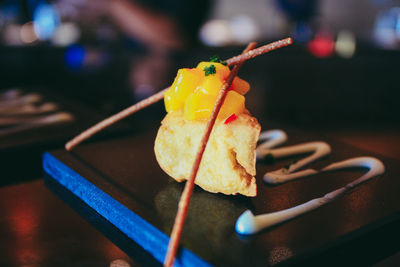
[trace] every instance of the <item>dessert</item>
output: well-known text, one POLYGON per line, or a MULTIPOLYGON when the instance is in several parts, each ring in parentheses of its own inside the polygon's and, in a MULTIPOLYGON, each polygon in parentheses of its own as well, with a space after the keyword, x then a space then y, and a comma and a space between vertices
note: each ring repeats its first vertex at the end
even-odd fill
MULTIPOLYGON (((218 79, 211 79, 207 82, 213 86, 201 86, 198 92, 187 90, 182 90, 178 93, 170 90, 172 88, 167 88, 115 114, 96 124, 78 135, 70 141, 66 143, 65 147, 68 152, 79 144, 105 128, 133 114, 140 110, 149 106, 162 99, 166 95, 166 108, 172 112, 183 109, 183 117, 189 120, 194 119, 204 120, 204 117, 208 116, 197 152, 194 158, 193 164, 178 206, 178 209, 168 246, 167 253, 164 262, 164 266, 172 266, 177 252, 180 239, 194 185, 200 165, 203 156, 212 131, 216 123, 218 114, 221 113, 217 126, 224 118, 224 124, 231 123, 239 118, 238 122, 243 121, 241 118, 242 114, 249 113, 245 110, 244 103, 244 98, 240 95, 245 93, 248 89, 245 82, 239 79, 234 80, 242 64, 247 60, 282 47, 292 44, 292 38, 286 38, 260 47, 255 49, 256 43, 253 42, 248 45, 242 54, 231 58, 226 61, 227 66, 235 65, 226 78, 222 83, 218 84, 218 79), (177 101, 168 102, 168 94, 171 94, 177 101), (182 102, 187 102, 192 103, 185 108, 185 103, 182 108, 182 102), (231 104, 223 107, 224 100, 231 104), (230 114, 226 119, 223 117, 230 114), (194 97, 189 95, 194 93, 194 97)), ((249 195, 254 195, 253 177, 250 181, 250 190, 233 189, 249 195)), ((216 74, 218 67, 204 66, 205 75, 216 74)), ((220 68, 219 79, 224 76, 224 69, 220 68)), ((250 156, 247 161, 253 166, 253 156, 250 156)), ((249 168, 244 170, 252 172, 252 167, 249 168)), ((255 126, 258 136, 260 130, 255 126)), ((250 145, 251 151, 255 149, 250 145)), ((231 191, 228 193, 240 193, 231 191)), ((248 183, 249 178, 244 180, 248 183)), ((251 142, 252 138, 246 140, 251 142)), ((220 185, 218 184, 218 190, 220 190, 220 185)), ((171 152, 170 156, 175 157, 171 152)), ((181 79, 177 78, 177 83, 181 79)), ((203 82, 201 78, 198 82, 203 82)), ((255 157, 255 152, 251 154, 255 157)))
MULTIPOLYGON (((160 166, 166 173, 179 182, 186 180, 189 176, 207 121, 210 116, 219 91, 230 71, 228 67, 220 63, 210 62, 202 62, 194 69, 180 69, 171 87, 165 94, 165 106, 168 113, 162 122, 155 141, 155 152, 157 160, 160 166), (212 73, 207 73, 210 69, 212 73)), ((209 192, 229 194, 240 194, 248 196, 256 196, 257 189, 255 179, 256 145, 261 128, 258 122, 245 108, 245 99, 243 95, 250 89, 250 84, 236 76, 219 113, 202 160, 195 182, 198 185, 209 192)))

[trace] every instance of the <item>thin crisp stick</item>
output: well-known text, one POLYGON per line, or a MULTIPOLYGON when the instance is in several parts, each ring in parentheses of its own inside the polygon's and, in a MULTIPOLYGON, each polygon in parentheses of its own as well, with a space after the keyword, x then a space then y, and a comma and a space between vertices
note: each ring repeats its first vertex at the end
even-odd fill
MULTIPOLYGON (((68 142, 66 143, 65 148, 68 152, 76 146, 85 140, 109 126, 135 113, 140 110, 153 104, 163 99, 165 92, 170 88, 167 88, 123 110, 116 114, 111 116, 89 128, 78 135, 68 142)), ((228 66, 241 63, 248 59, 252 58, 257 56, 291 44, 293 39, 288 38, 269 44, 265 45, 253 50, 248 51, 248 52, 230 59, 226 60, 228 66)))
MULTIPOLYGON (((190 201, 194 186, 194 184, 201 161, 203 155, 218 114, 228 91, 228 89, 239 70, 243 62, 240 62, 233 68, 219 92, 219 94, 214 106, 206 127, 205 132, 202 138, 199 149, 196 155, 189 178, 187 181, 178 206, 178 209, 171 235, 166 256, 164 262, 164 266, 169 267, 173 265, 180 240, 190 201)), ((251 42, 244 51, 244 53, 250 50, 256 46, 256 42, 251 42)))
POLYGON ((140 110, 149 106, 163 99, 165 93, 169 88, 169 87, 157 93, 129 107, 107 118, 84 131, 74 138, 67 143, 66 142, 65 149, 68 151, 72 150, 72 149, 83 141, 89 138, 98 132, 115 123, 135 113, 140 110))
POLYGON ((249 51, 240 55, 231 58, 227 60, 226 61, 227 65, 231 65, 240 63, 253 58, 255 57, 263 54, 277 49, 283 47, 287 46, 291 44, 292 44, 292 38, 289 37, 266 45, 260 47, 249 51))

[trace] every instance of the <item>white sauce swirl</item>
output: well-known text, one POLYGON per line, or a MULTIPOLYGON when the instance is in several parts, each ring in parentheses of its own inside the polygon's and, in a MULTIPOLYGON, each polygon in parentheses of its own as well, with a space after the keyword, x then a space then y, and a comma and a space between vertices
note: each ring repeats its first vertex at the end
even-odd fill
MULTIPOLYGON (((248 235, 256 233, 268 227, 279 224, 316 209, 339 198, 353 188, 370 179, 384 173, 385 168, 382 162, 378 159, 371 157, 357 157, 330 164, 319 171, 311 169, 295 172, 296 170, 325 155, 330 153, 330 146, 323 142, 312 142, 285 148, 266 150, 260 156, 270 153, 277 158, 314 151, 314 153, 292 165, 287 169, 284 168, 273 172, 266 173, 264 177, 264 181, 275 184, 284 182, 322 172, 330 171, 348 168, 359 167, 369 168, 368 172, 352 182, 319 198, 316 198, 297 206, 287 209, 275 212, 254 216, 250 210, 245 211, 237 220, 235 228, 238 234, 248 235)), ((263 136, 269 136, 265 132, 263 136)), ((267 140, 271 143, 273 141, 267 140)))
POLYGON ((265 141, 257 146, 256 150, 256 154, 258 159, 264 158, 269 152, 271 148, 275 147, 287 141, 287 135, 284 131, 277 129, 273 130, 271 130, 262 132, 259 137, 259 141, 265 141))
POLYGON ((282 168, 273 172, 269 172, 264 175, 264 181, 268 183, 274 184, 278 184, 317 173, 317 171, 312 169, 308 169, 296 172, 295 171, 320 158, 327 155, 331 152, 331 148, 328 143, 322 142, 309 142, 311 143, 306 143, 292 146, 274 149, 267 151, 269 155, 270 154, 275 158, 279 158, 311 152, 313 152, 312 154, 290 165, 286 168, 282 168))

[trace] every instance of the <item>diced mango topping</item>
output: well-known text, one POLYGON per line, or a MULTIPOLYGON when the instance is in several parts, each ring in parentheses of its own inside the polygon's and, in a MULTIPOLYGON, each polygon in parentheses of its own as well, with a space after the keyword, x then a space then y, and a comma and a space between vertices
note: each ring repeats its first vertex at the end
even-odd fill
POLYGON ((197 91, 199 91, 205 94, 208 94, 217 96, 222 86, 224 81, 219 78, 218 76, 214 75, 209 75, 205 77, 204 77, 203 81, 200 83, 196 90, 197 91))
POLYGON ((199 83, 203 80, 204 76, 204 72, 197 69, 180 69, 177 74, 173 83, 170 88, 165 94, 164 101, 165 99, 165 105, 167 112, 174 111, 178 110, 182 108, 189 94, 193 93, 199 83))
POLYGON ((235 77, 232 83, 231 88, 233 90, 237 92, 242 95, 244 95, 250 90, 250 86, 248 82, 238 77, 235 77))
POLYGON ((215 95, 205 94, 199 91, 196 91, 188 97, 184 107, 184 118, 187 120, 204 119, 208 119, 210 116, 215 102, 217 98, 217 95, 215 95))
MULTIPOLYGON (((208 119, 210 116, 220 90, 230 71, 228 67, 220 63, 212 62, 200 62, 196 68, 190 69, 185 68, 179 70, 175 79, 169 90, 165 93, 164 100, 167 112, 171 112, 183 109, 185 120, 208 119)), ((234 114, 238 115, 244 111, 245 107, 245 99, 243 95, 249 91, 250 87, 248 83, 236 76, 227 95, 218 115, 218 119, 225 119, 234 114)))
POLYGON ((220 118, 225 119, 231 115, 236 113, 236 115, 240 114, 244 111, 245 107, 245 97, 234 91, 229 91, 227 94, 223 104, 220 111, 218 115, 219 115, 220 118))
POLYGON ((196 69, 198 69, 204 71, 204 69, 211 66, 213 64, 216 69, 217 75, 223 80, 225 80, 229 74, 230 72, 230 68, 220 63, 212 62, 201 62, 197 65, 196 69))

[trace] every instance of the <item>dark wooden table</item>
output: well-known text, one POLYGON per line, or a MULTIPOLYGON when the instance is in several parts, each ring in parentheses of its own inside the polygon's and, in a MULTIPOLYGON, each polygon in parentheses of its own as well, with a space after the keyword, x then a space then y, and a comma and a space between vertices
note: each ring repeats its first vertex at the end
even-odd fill
MULTIPOLYGON (((246 101, 256 116, 267 113, 274 118, 282 119, 290 125, 294 124, 297 128, 333 138, 360 148, 400 161, 400 132, 398 122, 398 98, 399 92, 396 72, 391 72, 398 63, 399 53, 392 54, 362 51, 349 62, 335 58, 324 61, 310 58, 296 48, 287 52, 256 60, 244 68, 241 76, 251 81, 254 86, 246 101), (339 127, 326 128, 325 122, 318 121, 319 118, 340 118, 352 114, 352 121, 358 121, 363 115, 355 112, 364 108, 371 114, 377 114, 356 125, 335 122, 339 127), (390 120, 384 127, 370 125, 367 120, 371 119, 375 122, 386 117, 390 120), (352 106, 349 102, 353 95, 365 92, 361 101, 352 106), (310 101, 302 105, 297 105, 298 98, 301 93, 305 94, 304 98, 310 101), (311 101, 330 97, 331 101, 322 101, 311 109, 311 101), (283 105, 281 100, 288 100, 287 96, 294 93, 292 98, 283 105), (314 127, 309 128, 310 120, 314 120, 314 127), (269 74, 260 76, 260 70, 269 74), (336 100, 348 99, 342 104, 336 100), (376 99, 382 100, 375 106, 376 99), (360 70, 354 76, 354 69, 360 70), (320 66, 331 66, 321 69, 320 66), (315 98, 308 98, 314 94, 315 98)), ((11 173, 2 174, 1 181, 8 180, 0 185, 0 266, 109 266, 112 261, 121 259, 133 266, 137 264, 100 232, 86 220, 46 187, 40 174, 28 172, 25 177, 14 180, 8 177, 11 173)), ((400 266, 400 249, 398 244, 389 245, 385 252, 377 252, 370 263, 380 266, 400 266)), ((87 95, 88 100, 104 84, 115 85, 115 79, 110 79, 109 83, 96 84, 87 95)), ((2 87, 13 85, 20 80, 20 72, 12 70, 15 75, 8 83, 2 83, 2 87)), ((58 85, 69 80, 64 77, 56 76, 49 85, 58 85)), ((225 58, 237 53, 238 50, 219 53, 225 58)), ((141 121, 135 125, 151 124, 153 128, 158 121, 146 122, 141 121)), ((210 51, 205 51, 203 55, 189 58, 204 59, 204 54, 211 55, 210 51)), ((400 239, 399 231, 393 230, 393 237, 400 239)), ((74 88, 70 83, 64 87, 74 88)), ((15 168, 24 168, 24 163, 15 168)), ((38 165, 41 159, 35 159, 38 165)), ((78 88, 71 95, 83 88, 78 88)), ((22 154, 29 151, 22 149, 22 154)), ((89 87, 83 83, 82 87, 89 87)), ((354 249, 348 246, 347 250, 354 249)), ((394 224, 392 230, 397 228, 394 224)))
POLYGON ((123 252, 45 187, 43 180, 34 181, 0 188, 0 266, 108 266, 113 260, 122 259, 135 266, 134 262, 123 252))

